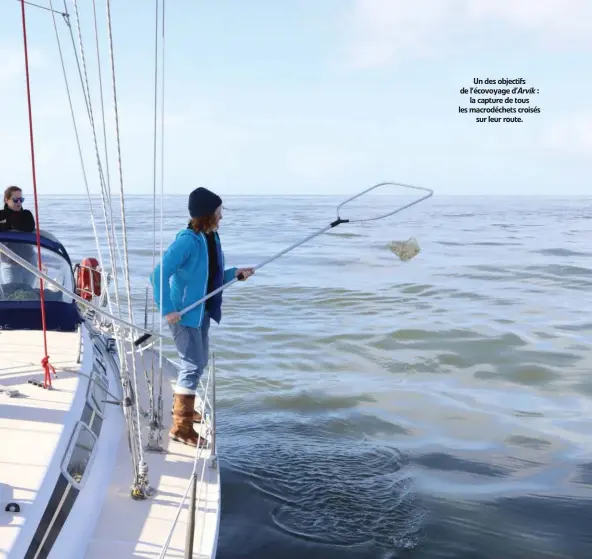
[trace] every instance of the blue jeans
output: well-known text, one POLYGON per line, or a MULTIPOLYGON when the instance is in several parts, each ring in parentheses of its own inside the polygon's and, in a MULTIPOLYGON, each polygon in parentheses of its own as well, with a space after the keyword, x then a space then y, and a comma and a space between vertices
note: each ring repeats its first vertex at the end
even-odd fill
POLYGON ((210 316, 205 312, 201 328, 196 328, 175 324, 170 325, 176 348, 181 361, 181 368, 178 374, 176 386, 174 391, 176 394, 195 395, 199 381, 208 362, 210 316))

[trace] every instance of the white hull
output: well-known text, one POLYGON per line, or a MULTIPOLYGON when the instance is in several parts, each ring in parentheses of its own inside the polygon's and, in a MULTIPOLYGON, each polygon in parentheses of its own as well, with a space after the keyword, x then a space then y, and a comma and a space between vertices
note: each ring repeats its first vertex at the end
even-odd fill
MULTIPOLYGON (((117 357, 107 350, 105 337, 92 335, 84 324, 79 333, 48 332, 48 352, 58 376, 52 379, 53 389, 48 391, 27 382, 31 378, 42 382, 41 359, 43 355, 42 333, 37 331, 0 331, 0 387, 19 390, 20 396, 11 398, 0 393, 0 557, 10 559, 50 559, 159 558, 172 528, 168 549, 162 557, 184 557, 189 501, 188 495, 176 520, 180 504, 186 494, 197 452, 199 456, 197 471, 198 482, 193 557, 215 557, 220 513, 220 484, 219 473, 209 447, 200 450, 170 440, 172 389, 176 372, 174 364, 163 358, 163 426, 161 443, 167 452, 143 452, 148 468, 148 483, 156 492, 144 500, 133 500, 130 495, 133 473, 126 423, 121 406, 108 403, 98 407, 91 395, 98 384, 88 377, 108 379, 108 391, 120 401, 122 392, 117 357), (86 434, 85 446, 93 442, 92 430, 99 434, 80 484, 67 473, 73 432, 86 434), (4 511, 8 503, 18 503, 20 512, 4 511)), ((139 402, 147 407, 148 400, 144 370, 158 364, 158 352, 148 349, 136 355, 139 402)), ((148 439, 148 418, 140 414, 144 446, 148 439)), ((74 460, 80 466, 89 453, 78 449, 74 460)), ((114 398, 97 393, 100 400, 114 398)), ((207 434, 203 425, 202 436, 207 434)))

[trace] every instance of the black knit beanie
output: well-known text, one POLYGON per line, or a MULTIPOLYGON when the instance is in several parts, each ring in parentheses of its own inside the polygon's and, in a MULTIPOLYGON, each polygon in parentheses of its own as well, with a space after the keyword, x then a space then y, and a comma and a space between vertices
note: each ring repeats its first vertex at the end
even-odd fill
POLYGON ((218 207, 222 204, 222 199, 217 195, 204 187, 200 187, 192 191, 189 196, 188 209, 191 217, 195 218, 208 216, 213 214, 218 207))

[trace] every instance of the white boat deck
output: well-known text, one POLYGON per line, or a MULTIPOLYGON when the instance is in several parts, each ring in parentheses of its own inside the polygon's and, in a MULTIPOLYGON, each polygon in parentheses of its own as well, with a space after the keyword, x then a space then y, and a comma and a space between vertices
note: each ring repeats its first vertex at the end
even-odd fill
MULTIPOLYGON (((210 463, 211 450, 194 448, 170 440, 168 434, 171 424, 172 391, 177 368, 170 362, 163 359, 163 427, 161 443, 167 451, 162 453, 143 451, 149 469, 148 480, 155 493, 145 500, 135 501, 130 496, 133 473, 127 433, 120 406, 107 405, 97 451, 101 456, 95 462, 88 479, 62 529, 63 538, 58 537, 47 559, 97 559, 158 558, 172 530, 167 552, 162 557, 183 558, 186 545, 187 518, 191 492, 187 496, 177 520, 178 509, 188 487, 196 453, 199 453, 198 482, 193 557, 215 558, 217 544, 220 503, 220 487, 219 470, 210 463)), ((54 473, 61 462, 67 441, 62 435, 65 423, 72 426, 73 417, 68 417, 81 378, 79 358, 80 333, 48 332, 48 353, 58 376, 52 379, 53 389, 48 391, 27 382, 31 377, 43 383, 41 360, 44 355, 42 332, 0 331, 0 388, 17 389, 21 396, 12 398, 0 392, 0 558, 22 559, 22 549, 8 554, 24 524, 27 531, 34 531, 56 480, 44 484, 50 463, 54 473), (4 508, 7 502, 18 502, 22 509, 19 513, 5 512, 4 508)), ((158 353, 148 348, 142 356, 136 354, 139 400, 143 410, 147 410, 148 402, 144 365, 158 364, 158 353)), ((90 337, 85 333, 82 367, 85 372, 93 364, 90 337)), ((148 441, 148 418, 141 415, 143 443, 148 441)), ((110 392, 118 394, 117 386, 110 386, 110 392)), ((202 436, 207 434, 203 425, 202 436)))
POLYGON ((6 556, 26 519, 38 494, 63 429, 66 416, 70 409, 79 379, 76 373, 79 367, 77 361, 80 345, 80 333, 48 332, 48 354, 59 378, 52 378, 53 390, 47 390, 28 383, 29 378, 43 382, 43 369, 40 361, 44 357, 43 334, 37 331, 28 332, 0 330, 0 389, 18 389, 20 396, 11 398, 0 392, 0 518, 0 557, 6 556), (17 502, 21 507, 21 512, 17 514, 6 512, 4 508, 8 502, 17 502))
MULTIPOLYGON (((197 471, 199 481, 203 476, 203 480, 196 493, 196 515, 194 546, 194 557, 214 557, 217 543, 220 500, 219 470, 210 466, 211 448, 197 449, 169 439, 168 434, 172 421, 171 409, 176 371, 174 365, 163 359, 163 386, 164 426, 161 443, 166 449, 166 453, 145 452, 144 456, 149 468, 149 484, 157 491, 146 500, 136 501, 130 497, 131 476, 130 457, 127 436, 121 438, 116 467, 96 530, 88 549, 85 559, 123 558, 158 558, 174 524, 178 509, 189 483, 196 452, 200 453, 197 471)), ((183 558, 185 546, 190 491, 189 492, 171 536, 166 558, 183 558)), ((158 366, 158 354, 150 349, 141 356, 136 353, 140 399, 144 406, 148 399, 143 374, 143 364, 149 368, 152 361, 158 366)), ((142 418, 144 442, 148 439, 148 419, 142 418)), ((202 428, 202 436, 206 435, 205 424, 202 428)), ((197 423, 194 428, 199 432, 197 423)))

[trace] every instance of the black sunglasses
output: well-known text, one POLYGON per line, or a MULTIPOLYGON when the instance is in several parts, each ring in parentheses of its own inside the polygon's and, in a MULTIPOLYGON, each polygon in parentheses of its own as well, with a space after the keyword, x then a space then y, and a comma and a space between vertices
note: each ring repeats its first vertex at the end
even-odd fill
POLYGON ((13 203, 22 203, 26 200, 25 199, 24 197, 16 197, 18 198, 13 197, 12 199, 13 203))

